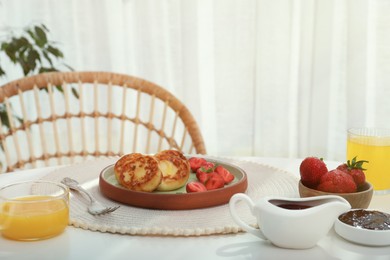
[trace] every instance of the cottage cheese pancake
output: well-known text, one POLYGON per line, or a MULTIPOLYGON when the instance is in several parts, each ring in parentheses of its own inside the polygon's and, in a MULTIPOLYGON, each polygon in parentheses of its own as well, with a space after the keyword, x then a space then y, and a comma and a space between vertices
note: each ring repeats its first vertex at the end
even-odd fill
POLYGON ((157 190, 162 191, 169 191, 177 189, 185 185, 190 175, 190 166, 188 161, 184 155, 178 151, 174 150, 165 150, 158 153, 154 156, 159 162, 159 167, 162 173, 162 180, 160 184, 157 188, 157 190))
POLYGON ((127 154, 122 156, 116 163, 114 166, 114 171, 117 179, 119 178, 119 174, 124 171, 123 170, 124 165, 131 161, 136 160, 134 159, 144 156, 140 153, 130 153, 132 154, 127 154))
POLYGON ((115 175, 117 180, 122 186, 131 190, 138 191, 151 192, 155 190, 160 184, 162 180, 162 173, 159 167, 159 163, 153 156, 138 154, 140 153, 132 153, 134 154, 129 154, 122 157, 118 160, 114 167, 115 175))

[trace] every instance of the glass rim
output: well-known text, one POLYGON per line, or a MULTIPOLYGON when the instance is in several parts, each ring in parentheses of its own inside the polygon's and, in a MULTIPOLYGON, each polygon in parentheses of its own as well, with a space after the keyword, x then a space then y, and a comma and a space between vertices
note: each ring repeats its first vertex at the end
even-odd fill
POLYGON ((380 138, 384 137, 386 138, 390 137, 390 128, 370 127, 353 127, 347 129, 347 134, 364 137, 375 137, 380 138))
POLYGON ((32 184, 36 183, 47 184, 55 185, 57 187, 61 188, 62 190, 61 194, 57 195, 50 195, 50 198, 37 200, 20 200, 20 197, 16 197, 10 198, 5 197, 0 194, 0 200, 9 201, 9 202, 26 203, 36 203, 41 202, 39 203, 50 201, 57 199, 60 199, 69 194, 69 188, 65 185, 61 183, 57 182, 41 180, 31 180, 27 181, 22 181, 13 183, 0 187, 0 193, 7 188, 14 186, 28 184, 32 184))

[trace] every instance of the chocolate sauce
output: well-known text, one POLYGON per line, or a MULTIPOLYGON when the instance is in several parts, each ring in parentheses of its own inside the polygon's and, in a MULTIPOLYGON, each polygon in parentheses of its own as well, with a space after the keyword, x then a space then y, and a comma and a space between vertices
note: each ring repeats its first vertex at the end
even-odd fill
POLYGON ((390 230, 390 214, 378 211, 372 210, 365 210, 361 209, 359 210, 352 210, 343 214, 339 216, 339 220, 347 224, 355 227, 373 230, 390 230))
POLYGON ((291 204, 285 203, 287 204, 282 204, 276 205, 279 207, 292 210, 300 210, 309 208, 312 207, 308 205, 296 204, 291 204))

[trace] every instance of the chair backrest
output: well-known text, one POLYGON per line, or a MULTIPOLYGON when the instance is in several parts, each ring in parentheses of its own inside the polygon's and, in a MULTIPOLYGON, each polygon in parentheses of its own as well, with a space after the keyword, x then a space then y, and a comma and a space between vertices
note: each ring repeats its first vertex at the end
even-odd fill
POLYGON ((202 136, 197 124, 187 107, 168 91, 154 83, 132 76, 107 72, 51 72, 23 78, 4 85, 0 88, 0 159, 3 165, 3 172, 7 172, 25 168, 33 168, 45 166, 66 164, 84 160, 90 157, 113 156, 136 152, 150 154, 167 149, 175 149, 187 154, 205 154, 206 150, 202 136))

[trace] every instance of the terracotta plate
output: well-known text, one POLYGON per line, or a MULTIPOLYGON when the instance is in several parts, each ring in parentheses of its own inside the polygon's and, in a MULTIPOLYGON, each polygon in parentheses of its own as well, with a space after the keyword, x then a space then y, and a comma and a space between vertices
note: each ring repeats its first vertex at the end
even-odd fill
MULTIPOLYGON (((100 189, 103 195, 113 200, 129 205, 144 208, 170 210, 181 210, 203 208, 220 205, 228 203, 232 195, 236 193, 245 192, 247 188, 247 175, 242 169, 234 165, 214 160, 208 159, 207 160, 226 167, 235 177, 233 182, 221 189, 195 193, 186 193, 185 186, 177 190, 166 192, 143 192, 133 191, 123 188, 116 180, 114 172, 114 165, 110 165, 103 169, 99 178, 99 183, 100 189)), ((192 172, 188 181, 188 182, 196 180, 196 175, 192 172)))

